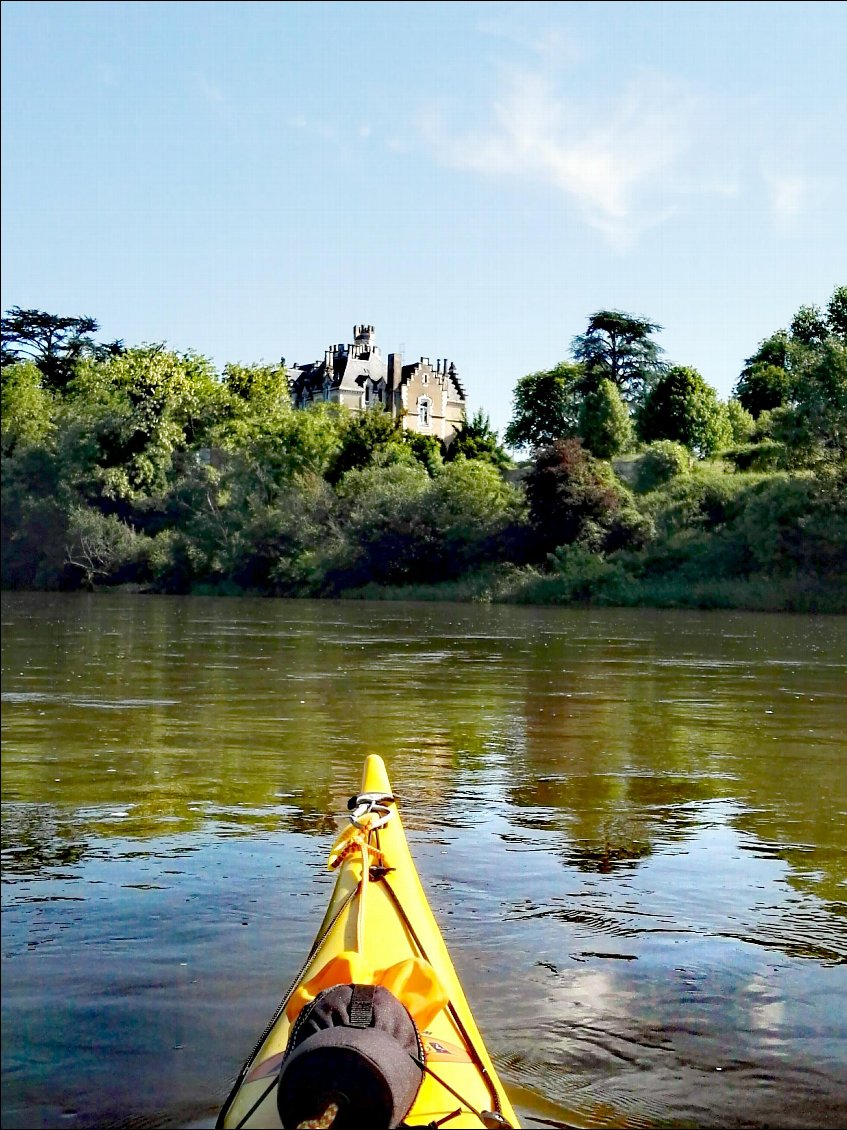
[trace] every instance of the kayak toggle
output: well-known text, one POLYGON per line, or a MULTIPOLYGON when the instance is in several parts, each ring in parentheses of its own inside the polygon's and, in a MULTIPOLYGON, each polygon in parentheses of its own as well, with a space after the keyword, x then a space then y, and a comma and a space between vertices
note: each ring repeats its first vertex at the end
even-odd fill
POLYGON ((394 804, 396 800, 394 795, 377 792, 363 792, 350 797, 347 803, 351 821, 356 827, 365 828, 370 831, 383 827, 394 814, 395 809, 388 806, 394 804), (364 816, 374 816, 377 818, 363 823, 364 816))

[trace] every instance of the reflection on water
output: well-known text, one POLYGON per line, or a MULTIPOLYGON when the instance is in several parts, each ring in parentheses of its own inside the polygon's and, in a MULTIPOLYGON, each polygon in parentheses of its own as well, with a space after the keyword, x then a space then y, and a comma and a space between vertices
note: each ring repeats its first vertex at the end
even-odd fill
POLYGON ((210 1126, 235 1073, 306 952, 329 894, 324 855, 367 752, 386 756, 419 869, 487 1041, 526 1125, 540 1118, 578 1126, 841 1126, 847 1115, 847 788, 844 692, 847 685, 847 623, 841 619, 756 615, 4 594, 3 601, 3 1126, 210 1126))

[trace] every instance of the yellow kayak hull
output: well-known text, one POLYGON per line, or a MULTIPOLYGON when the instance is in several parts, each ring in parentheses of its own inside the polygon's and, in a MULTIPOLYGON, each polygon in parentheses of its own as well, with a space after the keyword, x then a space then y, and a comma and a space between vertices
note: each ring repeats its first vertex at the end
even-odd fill
MULTIPOLYGON (((404 1002, 417 1020, 424 1020, 422 1034, 427 1066, 419 1092, 405 1122, 412 1127, 438 1122, 448 1128, 519 1125, 482 1040, 415 867, 395 803, 388 821, 370 832, 367 817, 362 820, 364 832, 351 828, 340 835, 330 855, 330 865, 338 867, 338 875, 330 902, 310 955, 247 1062, 218 1118, 218 1128, 282 1127, 276 1101, 276 1078, 298 1008, 335 978, 346 983, 352 964, 355 979, 385 984, 403 998, 389 978, 412 968, 412 977, 399 977, 411 996, 404 1002), (415 985, 418 967, 433 970, 443 1006, 425 1000, 427 986, 415 985), (417 1001, 422 1009, 417 1015, 409 1000, 417 1001)), ((373 754, 366 759, 360 793, 392 796, 391 784, 382 758, 373 754)))

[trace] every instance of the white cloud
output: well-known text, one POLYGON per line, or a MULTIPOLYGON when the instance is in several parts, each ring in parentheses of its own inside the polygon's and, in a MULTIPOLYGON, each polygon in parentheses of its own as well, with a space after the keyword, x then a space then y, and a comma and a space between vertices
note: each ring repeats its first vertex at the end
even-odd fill
POLYGON ((610 107, 597 100, 567 98, 558 94, 550 78, 529 71, 511 74, 502 97, 494 106, 491 127, 461 136, 449 134, 440 120, 432 115, 424 128, 438 158, 447 164, 483 174, 522 177, 554 187, 611 245, 624 250, 644 230, 660 222, 677 209, 680 194, 691 190, 683 184, 679 161, 692 145, 695 108, 692 99, 665 81, 649 75, 632 84, 610 107))
POLYGON ((763 174, 767 191, 771 215, 776 225, 781 228, 790 228, 806 209, 810 193, 811 185, 807 177, 795 172, 787 171, 776 172, 767 170, 763 174))

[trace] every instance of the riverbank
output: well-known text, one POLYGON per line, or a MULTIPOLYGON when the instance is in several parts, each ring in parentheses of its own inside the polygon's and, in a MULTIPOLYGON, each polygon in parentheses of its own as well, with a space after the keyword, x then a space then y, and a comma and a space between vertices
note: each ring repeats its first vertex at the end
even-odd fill
POLYGON ((592 556, 573 554, 577 559, 569 570, 551 573, 529 566, 500 565, 473 572, 455 580, 421 584, 393 585, 371 583, 322 596, 311 593, 285 593, 245 588, 229 580, 214 583, 196 582, 186 593, 165 593, 148 585, 132 582, 116 585, 95 586, 91 592, 142 596, 181 595, 224 598, 448 603, 538 606, 703 610, 716 609, 757 612, 847 615, 847 576, 824 579, 814 575, 772 578, 759 576, 747 578, 705 577, 697 581, 686 577, 641 577, 627 574, 592 556))
POLYGON ((456 581, 430 585, 384 586, 372 584, 340 594, 340 599, 356 600, 462 602, 549 606, 592 605, 599 607, 677 609, 705 609, 824 614, 847 614, 847 580, 823 581, 816 577, 727 579, 715 578, 692 582, 672 578, 656 579, 601 575, 586 579, 545 574, 530 568, 512 568, 475 574, 456 581))

